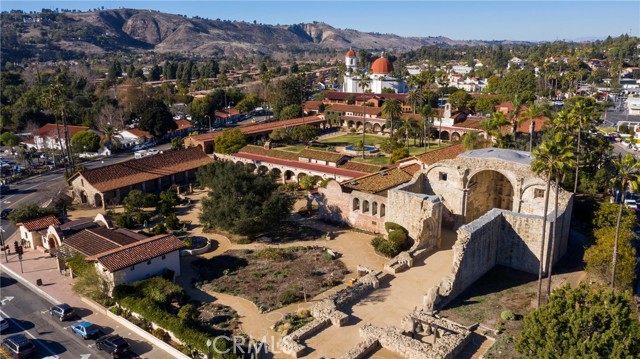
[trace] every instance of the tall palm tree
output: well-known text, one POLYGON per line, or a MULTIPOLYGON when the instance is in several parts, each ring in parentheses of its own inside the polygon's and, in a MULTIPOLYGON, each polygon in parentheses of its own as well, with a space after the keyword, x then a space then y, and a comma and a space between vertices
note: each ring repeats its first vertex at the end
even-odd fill
POLYGON ((363 146, 362 151, 362 158, 365 159, 365 147, 366 143, 365 139, 366 133, 366 107, 365 94, 366 88, 370 87, 370 78, 363 73, 358 81, 358 86, 362 88, 362 98, 363 114, 362 112, 363 119, 362 130, 363 134, 362 145, 363 146))
MULTIPOLYGON (((551 180, 555 173, 560 169, 564 169, 571 158, 572 153, 568 150, 567 143, 571 143, 572 139, 561 132, 557 132, 552 140, 543 143, 532 152, 535 158, 530 165, 533 172, 546 177, 545 203, 544 207, 543 216, 542 236, 539 255, 538 289, 537 294, 537 307, 540 307, 542 296, 542 278, 545 256, 544 258, 546 239, 546 229, 549 203, 551 180)), ((550 245, 556 246, 555 242, 550 245)), ((559 187, 559 182, 555 184, 559 187)))
POLYGON ((615 281, 617 261, 618 247, 620 227, 622 216, 626 190, 629 186, 635 193, 640 186, 639 179, 640 181, 640 161, 630 154, 628 152, 623 158, 613 161, 613 163, 616 169, 616 175, 612 180, 614 187, 618 186, 622 194, 619 206, 618 216, 616 222, 615 238, 613 251, 612 268, 611 287, 615 289, 615 281))
POLYGON ((272 70, 262 72, 259 76, 261 81, 264 87, 264 100, 265 106, 262 107, 265 107, 269 104, 268 95, 268 93, 269 85, 274 76, 272 70))
POLYGON ((410 91, 406 94, 405 101, 412 106, 413 112, 414 115, 416 112, 416 108, 421 108, 424 104, 425 100, 424 92, 420 89, 416 89, 411 91, 410 91))
POLYGON ((101 145, 111 149, 112 144, 120 145, 120 141, 118 137, 117 136, 117 132, 114 126, 109 123, 108 123, 101 126, 100 129, 103 133, 104 135, 101 140, 101 145))
POLYGON ((407 149, 408 151, 409 149, 409 135, 417 130, 417 125, 413 118, 408 117, 400 120, 400 125, 398 129, 398 130, 403 131, 404 131, 405 135, 405 141, 407 149))
POLYGON ((578 184, 580 162, 581 140, 581 134, 583 129, 591 127, 594 122, 600 117, 600 111, 594 99, 589 97, 576 97, 573 104, 570 108, 569 115, 574 132, 577 130, 577 142, 576 155, 577 153, 574 181, 574 187, 573 192, 576 193, 578 184))
POLYGON ((518 121, 518 125, 527 120, 532 120, 532 126, 530 130, 529 152, 533 151, 532 150, 533 144, 533 136, 535 127, 533 121, 538 118, 550 116, 550 111, 549 107, 545 104, 541 105, 532 104, 521 112, 518 121))
POLYGON ((68 166, 73 167, 73 161, 71 153, 71 149, 68 129, 66 121, 67 109, 67 96, 65 92, 64 86, 61 82, 60 76, 58 76, 55 83, 50 85, 43 94, 40 100, 41 100, 43 107, 49 110, 54 116, 56 120, 56 126, 58 141, 62 153, 63 159, 66 158, 63 162, 65 167, 65 174, 70 175, 68 166), (62 122, 63 128, 63 134, 61 134, 60 126, 60 122, 62 122))
POLYGON ((430 146, 429 137, 431 133, 431 128, 432 124, 431 119, 435 112, 428 103, 422 107, 421 112, 420 113, 424 120, 423 125, 423 133, 424 141, 426 142, 425 147, 425 152, 430 146))
POLYGON ((390 122, 390 128, 391 133, 390 134, 393 138, 394 130, 394 121, 400 118, 402 114, 402 109, 400 101, 396 99, 388 99, 383 103, 382 108, 382 112, 385 117, 389 118, 390 122))
POLYGON ((489 117, 480 123, 481 128, 496 142, 497 146, 501 148, 505 146, 503 139, 502 129, 512 123, 510 119, 502 112, 495 112, 489 117))
POLYGON ((550 256, 547 256, 550 258, 548 266, 548 277, 546 294, 547 298, 550 296, 553 270, 553 256, 555 252, 556 244, 558 215, 559 199, 559 194, 560 184, 562 183, 561 178, 564 178, 565 173, 575 166, 575 156, 573 152, 572 138, 565 136, 563 138, 563 142, 555 143, 557 147, 558 157, 553 163, 554 168, 552 170, 555 177, 555 198, 554 209, 555 217, 553 223, 551 235, 550 256))

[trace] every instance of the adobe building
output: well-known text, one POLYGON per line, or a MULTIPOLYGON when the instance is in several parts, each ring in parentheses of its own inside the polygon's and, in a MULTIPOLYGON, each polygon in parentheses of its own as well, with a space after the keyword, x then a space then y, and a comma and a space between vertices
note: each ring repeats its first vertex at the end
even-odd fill
POLYGON ((75 174, 68 180, 73 188, 73 194, 74 202, 105 208, 110 204, 119 204, 131 190, 138 189, 145 193, 156 193, 168 188, 172 185, 185 185, 194 181, 197 169, 213 162, 213 159, 208 156, 198 147, 193 147, 182 150, 170 151, 138 159, 134 159, 102 167, 82 171, 75 174))

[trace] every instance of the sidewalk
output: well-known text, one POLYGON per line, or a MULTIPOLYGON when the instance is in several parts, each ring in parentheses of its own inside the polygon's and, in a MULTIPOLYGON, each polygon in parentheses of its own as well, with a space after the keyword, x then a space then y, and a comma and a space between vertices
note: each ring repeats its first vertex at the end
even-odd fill
MULTIPOLYGON (((102 313, 98 313, 88 307, 86 303, 82 301, 80 297, 72 291, 72 281, 70 277, 64 276, 58 271, 56 259, 36 250, 26 250, 22 261, 24 273, 20 274, 20 264, 16 254, 9 255, 9 263, 5 263, 4 253, 0 261, 0 268, 33 291, 53 304, 66 303, 77 308, 82 308, 81 313, 91 313, 82 316, 82 319, 101 326, 111 328, 117 333, 129 341, 134 352, 144 358, 170 359, 174 357, 164 351, 149 344, 143 338, 102 313), (38 279, 42 280, 42 286, 35 285, 38 279)), ((6 243, 12 243, 14 239, 12 235, 6 243)))

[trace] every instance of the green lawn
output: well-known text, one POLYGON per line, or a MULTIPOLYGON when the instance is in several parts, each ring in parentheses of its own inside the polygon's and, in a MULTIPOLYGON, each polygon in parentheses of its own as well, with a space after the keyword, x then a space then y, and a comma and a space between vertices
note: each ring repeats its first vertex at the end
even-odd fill
MULTIPOLYGON (((325 139, 318 141, 324 143, 345 143, 356 144, 357 142, 362 140, 362 134, 347 134, 339 136, 325 139)), ((366 134, 365 139, 365 145, 374 145, 382 143, 386 136, 382 136, 370 134, 366 134)))
MULTIPOLYGON (((416 146, 410 145, 409 150, 410 154, 413 155, 417 155, 425 153, 425 147, 423 146, 416 146)), ((436 144, 432 144, 426 149, 426 153, 437 149, 440 147, 436 144)), ((445 147, 449 144, 444 144, 445 147)), ((410 141, 411 144, 414 141, 410 141)))
POLYGON ((389 164, 389 157, 386 157, 383 156, 379 157, 367 157, 363 160, 362 157, 354 157, 351 161, 357 162, 361 162, 382 166, 388 166, 389 164))
MULTIPOLYGON (((306 145, 301 144, 299 145, 291 145, 291 146, 276 148, 279 150, 281 150, 293 152, 299 152, 305 149, 306 145)), ((310 149, 321 150, 326 151, 329 150, 325 147, 311 146, 310 149)))

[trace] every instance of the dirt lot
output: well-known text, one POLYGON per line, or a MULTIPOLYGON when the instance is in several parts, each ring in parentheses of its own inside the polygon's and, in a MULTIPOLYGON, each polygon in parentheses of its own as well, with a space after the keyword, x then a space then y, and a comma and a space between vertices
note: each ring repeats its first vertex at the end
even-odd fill
POLYGON ((319 293, 340 283, 344 277, 346 269, 343 263, 339 259, 334 259, 320 248, 314 247, 291 247, 287 248, 269 248, 255 251, 251 250, 232 250, 208 260, 196 260, 193 264, 200 273, 203 281, 196 284, 204 290, 226 293, 243 297, 251 301, 264 311, 269 311, 291 303, 302 301, 306 298, 311 298, 319 293))
POLYGON ((496 267, 482 277, 441 312, 442 315, 467 326, 478 322, 484 327, 495 329, 502 327, 501 333, 496 336, 496 341, 487 354, 486 358, 516 358, 520 356, 514 350, 515 340, 522 329, 523 322, 522 317, 534 308, 536 298, 537 282, 537 276, 504 267, 496 267), (517 321, 501 321, 500 315, 504 310, 509 310, 516 314, 517 321))

